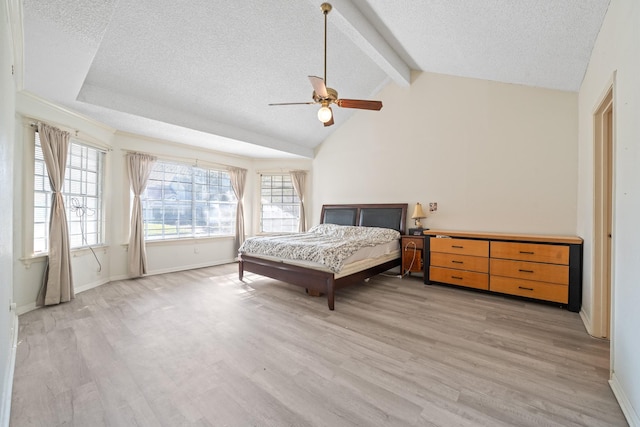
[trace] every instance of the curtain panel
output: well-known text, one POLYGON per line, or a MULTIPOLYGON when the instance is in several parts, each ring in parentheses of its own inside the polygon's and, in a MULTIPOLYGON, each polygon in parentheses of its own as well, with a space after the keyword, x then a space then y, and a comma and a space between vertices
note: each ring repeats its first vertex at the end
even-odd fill
POLYGON ((245 239, 244 219, 243 204, 243 198, 245 189, 247 170, 240 168, 230 168, 229 172, 231 181, 231 185, 237 200, 236 224, 234 248, 234 252, 235 254, 245 239))
POLYGON ((298 231, 301 232, 306 232, 306 219, 304 205, 304 194, 306 175, 306 171, 291 171, 290 174, 293 186, 300 201, 300 217, 298 231))
POLYGON ((144 191, 153 166, 157 158, 150 155, 138 153, 127 153, 127 159, 128 173, 130 182, 130 186, 134 196, 133 204, 132 208, 128 252, 128 262, 130 275, 133 277, 139 277, 147 273, 147 263, 143 227, 142 206, 140 196, 144 191))
POLYGON ((62 190, 63 191, 69 144, 70 134, 69 133, 43 123, 38 123, 38 131, 44 159, 47 169, 52 195, 51 211, 49 221, 49 239, 47 264, 43 280, 43 284, 36 300, 36 306, 53 305, 69 301, 75 297, 73 283, 68 226, 62 190))

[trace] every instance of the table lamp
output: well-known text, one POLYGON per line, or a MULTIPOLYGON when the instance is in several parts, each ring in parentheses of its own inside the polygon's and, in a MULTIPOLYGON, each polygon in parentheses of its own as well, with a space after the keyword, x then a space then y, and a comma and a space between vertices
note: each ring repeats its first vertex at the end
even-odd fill
POLYGON ((418 228, 422 228, 422 225, 419 219, 426 218, 426 214, 424 212, 420 203, 416 203, 413 213, 411 218, 415 220, 415 226, 418 228))

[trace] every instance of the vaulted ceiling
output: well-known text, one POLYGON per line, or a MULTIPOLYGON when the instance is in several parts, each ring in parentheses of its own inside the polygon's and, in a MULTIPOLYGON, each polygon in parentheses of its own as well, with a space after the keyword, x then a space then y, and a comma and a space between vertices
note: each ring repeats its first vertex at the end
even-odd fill
MULTIPOLYGON (((333 107, 336 125, 325 128, 316 116, 317 105, 269 106, 273 102, 311 102, 312 88, 306 76, 323 76, 323 44, 324 20, 319 1, 107 0, 23 0, 24 56, 23 89, 120 130, 249 157, 313 157, 313 150, 353 114, 384 114, 385 110, 374 112, 333 107)), ((379 99, 378 92, 388 84, 410 86, 410 70, 417 70, 569 91, 578 91, 595 41, 610 0, 334 0, 328 18, 327 83, 346 98, 379 99)))

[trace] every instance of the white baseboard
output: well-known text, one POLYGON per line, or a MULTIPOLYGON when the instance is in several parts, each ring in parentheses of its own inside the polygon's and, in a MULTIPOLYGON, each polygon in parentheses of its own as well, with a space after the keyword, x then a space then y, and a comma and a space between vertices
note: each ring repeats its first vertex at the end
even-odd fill
POLYGON ((0 426, 5 427, 9 427, 10 423, 10 417, 13 381, 15 368, 18 332, 18 316, 16 312, 12 310, 11 344, 10 353, 5 372, 5 382, 2 386, 2 405, 0 409, 0 426))
POLYGON ((581 319, 584 325, 586 330, 589 335, 593 336, 593 332, 592 323, 590 318, 587 312, 582 308, 579 313, 581 319))
POLYGON ((163 274, 182 271, 209 267, 226 264, 232 263, 237 261, 235 258, 230 260, 225 260, 221 261, 190 265, 156 270, 147 273, 146 276, 150 276, 154 275, 163 274))
MULTIPOLYGON (((235 262, 235 259, 221 261, 190 265, 157 270, 147 273, 146 276, 150 276, 175 272, 195 269, 216 266, 235 262)), ((76 294, 81 292, 86 291, 116 280, 127 280, 132 278, 126 275, 118 275, 80 286, 74 289, 76 294)), ((18 307, 16 310, 18 316, 36 309, 37 307, 35 301, 18 307)))
POLYGON ((18 306, 16 310, 16 314, 19 316, 26 313, 36 309, 37 308, 36 303, 35 301, 28 304, 20 306, 18 306))
POLYGON ((628 422, 630 427, 640 427, 640 418, 638 414, 627 397, 617 378, 614 372, 610 381, 609 382, 611 388, 628 422))
MULTIPOLYGON (((112 279, 102 279, 102 280, 83 285, 79 287, 74 289, 76 294, 87 290, 95 288, 104 284, 109 283, 112 279)), ((34 310, 37 308, 35 300, 34 302, 17 307, 16 312, 18 316, 34 310)))
POLYGON ((113 280, 110 278, 108 279, 104 279, 91 283, 80 286, 74 289, 75 293, 78 293, 83 292, 87 290, 95 288, 104 284, 108 283, 113 280))

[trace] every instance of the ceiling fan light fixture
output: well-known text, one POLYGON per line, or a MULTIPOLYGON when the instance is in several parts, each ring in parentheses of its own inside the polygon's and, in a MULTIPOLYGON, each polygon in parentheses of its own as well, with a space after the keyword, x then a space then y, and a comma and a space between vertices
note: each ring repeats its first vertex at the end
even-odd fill
POLYGON ((268 105, 290 105, 313 104, 322 104, 317 114, 319 120, 327 127, 334 125, 334 118, 330 105, 336 105, 336 107, 379 111, 382 107, 382 101, 375 101, 355 99, 340 99, 336 90, 326 86, 327 80, 327 15, 333 9, 330 3, 322 3, 321 7, 324 17, 324 78, 316 76, 308 75, 310 82, 313 87, 312 98, 313 102, 273 103, 268 105))
POLYGON ((318 111, 318 118, 321 122, 326 123, 330 121, 332 117, 332 112, 331 110, 328 106, 323 104, 323 105, 318 111))

